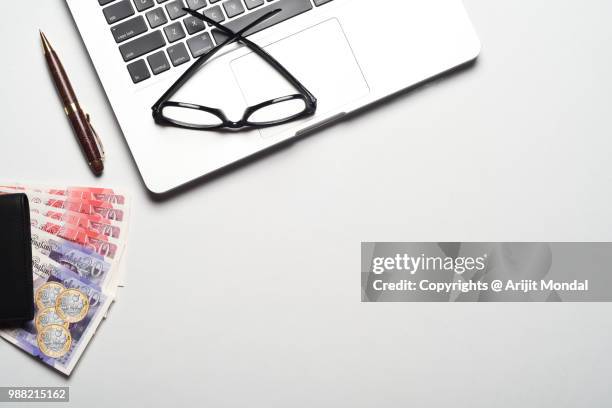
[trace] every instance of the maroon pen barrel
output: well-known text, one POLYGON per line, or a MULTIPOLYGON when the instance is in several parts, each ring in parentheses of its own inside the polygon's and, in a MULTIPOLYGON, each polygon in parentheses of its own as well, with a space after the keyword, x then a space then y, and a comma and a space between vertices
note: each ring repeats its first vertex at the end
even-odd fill
POLYGON ((80 107, 72 86, 60 61, 56 53, 50 46, 44 35, 41 34, 46 60, 52 77, 63 104, 65 112, 69 120, 90 167, 95 175, 100 175, 103 170, 102 154, 96 142, 97 137, 89 121, 88 117, 80 107))
POLYGON ((95 141, 95 135, 84 113, 77 104, 65 106, 65 108, 67 115, 78 139, 83 151, 92 170, 96 175, 100 175, 104 169, 103 165, 98 147, 95 141))

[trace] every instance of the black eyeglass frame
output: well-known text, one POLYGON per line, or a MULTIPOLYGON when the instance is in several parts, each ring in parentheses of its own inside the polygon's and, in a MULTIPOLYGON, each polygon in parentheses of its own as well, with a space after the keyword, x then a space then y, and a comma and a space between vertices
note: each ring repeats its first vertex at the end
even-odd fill
POLYGON ((244 33, 283 10, 280 9, 270 11, 238 31, 233 31, 202 14, 188 8, 184 8, 189 14, 206 22, 225 33, 228 37, 225 41, 201 56, 186 70, 152 107, 153 118, 158 124, 196 130, 206 130, 252 128, 263 128, 285 124, 315 114, 317 107, 317 98, 281 64, 262 48, 243 36, 244 33), (229 120, 221 109, 189 103, 170 101, 169 99, 191 78, 198 68, 207 62, 222 48, 236 41, 242 43, 272 66, 292 85, 297 89, 300 93, 272 99, 247 108, 244 113, 242 119, 236 122, 229 120), (304 102, 305 107, 303 111, 283 119, 263 122, 252 122, 248 119, 257 111, 265 107, 291 100, 300 100, 304 102), (163 111, 165 107, 176 107, 204 111, 217 117, 222 122, 217 125, 200 125, 180 121, 164 116, 163 111))

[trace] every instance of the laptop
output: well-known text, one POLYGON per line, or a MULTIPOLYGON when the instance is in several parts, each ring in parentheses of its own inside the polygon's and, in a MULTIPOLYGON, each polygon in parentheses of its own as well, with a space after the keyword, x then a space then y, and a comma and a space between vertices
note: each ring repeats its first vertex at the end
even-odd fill
MULTIPOLYGON (((461 0, 91 0, 66 0, 96 69, 145 184, 152 193, 164 193, 342 118, 346 114, 476 59, 480 50, 480 43, 461 0), (282 10, 247 33, 250 39, 267 50, 314 94, 318 101, 316 114, 299 121, 275 127, 234 132, 197 131, 157 125, 153 120, 151 106, 197 58, 214 47, 219 40, 219 31, 183 11, 186 5, 236 31, 272 10, 282 10)), ((280 96, 295 92, 278 73, 246 47, 236 44, 227 47, 199 70, 171 100, 220 107, 231 120, 240 118, 246 107, 280 96)))

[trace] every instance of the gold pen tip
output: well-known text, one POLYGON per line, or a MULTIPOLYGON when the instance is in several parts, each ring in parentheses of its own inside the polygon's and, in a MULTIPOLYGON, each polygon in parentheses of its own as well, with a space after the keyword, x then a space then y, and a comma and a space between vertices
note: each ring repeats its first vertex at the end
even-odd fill
POLYGON ((43 47, 44 53, 51 52, 52 48, 48 40, 42 30, 39 30, 41 40, 43 47))

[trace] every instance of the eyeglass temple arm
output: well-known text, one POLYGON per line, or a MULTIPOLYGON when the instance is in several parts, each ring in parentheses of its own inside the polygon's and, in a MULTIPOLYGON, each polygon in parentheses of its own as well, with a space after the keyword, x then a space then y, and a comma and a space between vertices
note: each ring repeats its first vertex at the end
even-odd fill
MULTIPOLYGON (((196 70, 211 58, 221 49, 228 44, 243 38, 242 34, 278 13, 281 10, 279 9, 267 13, 252 22, 237 32, 232 32, 232 36, 228 38, 228 39, 197 59, 195 63, 186 70, 175 82, 158 100, 152 107, 152 110, 156 111, 162 103, 166 102, 193 74, 196 70)), ((208 22, 208 18, 200 15, 195 16, 199 18, 204 17, 208 22)), ((185 10, 190 11, 190 8, 185 10)))
MULTIPOLYGON (((254 52, 269 63, 276 69, 295 87, 303 93, 307 94, 312 101, 316 103, 316 99, 312 93, 279 62, 272 56, 262 48, 242 35, 249 30, 242 29, 238 32, 235 32, 203 14, 188 8, 184 8, 185 11, 194 17, 199 18, 207 22, 223 32, 232 38, 236 38, 236 40, 245 43, 254 52)), ((271 12, 276 14, 282 11, 282 9, 277 9, 271 12)))

